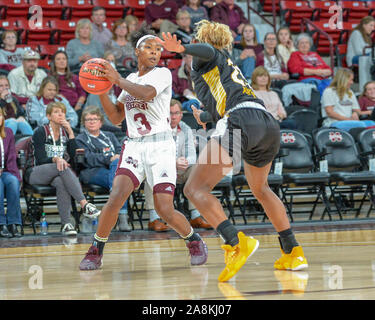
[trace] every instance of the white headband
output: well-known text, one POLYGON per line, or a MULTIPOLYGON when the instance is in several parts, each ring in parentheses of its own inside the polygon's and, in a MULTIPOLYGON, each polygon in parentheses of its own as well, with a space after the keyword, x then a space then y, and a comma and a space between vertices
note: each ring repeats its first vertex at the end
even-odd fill
POLYGON ((145 40, 149 38, 157 38, 153 35, 147 35, 143 36, 137 41, 136 48, 138 48, 141 43, 145 40))

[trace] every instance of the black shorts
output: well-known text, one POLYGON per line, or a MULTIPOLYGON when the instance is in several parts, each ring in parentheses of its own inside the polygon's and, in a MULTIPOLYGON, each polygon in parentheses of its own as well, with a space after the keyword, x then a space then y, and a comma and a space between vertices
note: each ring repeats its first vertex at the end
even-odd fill
MULTIPOLYGON (((273 161, 279 150, 280 144, 280 128, 279 124, 269 112, 255 108, 243 108, 231 112, 227 120, 225 132, 218 140, 223 148, 229 153, 233 160, 233 168, 238 167, 241 158, 249 164, 258 167, 263 167, 273 161)), ((214 136, 212 138, 219 138, 214 136)))

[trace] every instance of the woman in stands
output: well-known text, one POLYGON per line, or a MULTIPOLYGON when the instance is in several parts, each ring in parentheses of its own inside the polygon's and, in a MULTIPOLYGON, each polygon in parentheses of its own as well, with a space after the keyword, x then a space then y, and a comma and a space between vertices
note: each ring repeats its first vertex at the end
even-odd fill
POLYGON ((360 107, 354 93, 351 89, 351 85, 353 84, 354 75, 352 70, 346 68, 342 68, 337 71, 331 84, 324 92, 321 101, 322 113, 323 119, 324 117, 323 126, 328 127, 334 127, 348 131, 352 128, 361 127, 374 126, 375 122, 370 120, 359 121, 360 111, 360 107))
MULTIPOLYGON (((371 16, 367 16, 362 19, 361 20, 357 27, 355 27, 350 36, 348 42, 346 57, 347 66, 351 67, 354 63, 354 65, 358 65, 360 56, 364 55, 363 51, 365 47, 370 47, 374 44, 371 38, 371 34, 375 29, 375 18, 371 16)), ((369 52, 372 48, 368 48, 369 52)))
POLYGON ((287 114, 281 101, 278 94, 270 89, 271 85, 271 77, 265 67, 259 66, 254 71, 252 77, 251 84, 254 90, 255 95, 264 102, 266 108, 279 123, 281 129, 296 129, 297 125, 294 119, 287 119, 287 114))
POLYGON ((13 237, 21 237, 22 235, 19 229, 22 224, 20 200, 20 187, 21 179, 16 161, 17 157, 15 146, 15 142, 13 133, 11 129, 5 127, 5 121, 3 109, 0 109, 0 159, 1 163, 0 174, 0 237, 10 238, 13 237), (5 215, 4 200, 5 196, 7 200, 7 210, 5 215))
POLYGON ((78 115, 72 107, 66 98, 59 94, 59 85, 55 77, 51 76, 46 76, 48 77, 44 78, 38 91, 36 95, 30 98, 27 102, 26 106, 27 118, 30 124, 40 126, 48 123, 49 120, 46 114, 46 110, 49 103, 54 102, 60 102, 64 104, 66 109, 67 119, 72 127, 75 128, 78 123, 78 115))
POLYGON ((100 212, 93 204, 87 202, 84 195, 79 181, 76 175, 70 167, 75 155, 77 147, 74 133, 69 122, 66 118, 66 108, 64 104, 60 102, 53 102, 48 104, 46 111, 46 115, 49 123, 38 127, 34 132, 32 139, 34 150, 34 158, 35 166, 28 169, 25 174, 25 179, 31 184, 50 185, 56 188, 57 206, 61 221, 61 231, 63 235, 76 235, 76 231, 70 221, 71 201, 71 196, 79 203, 85 216, 92 218, 99 216, 100 212))
POLYGON ((264 51, 263 51, 257 55, 256 66, 264 66, 268 72, 271 78, 272 86, 274 87, 281 88, 286 85, 289 78, 288 70, 284 64, 283 60, 276 49, 277 43, 276 33, 270 32, 265 34, 264 41, 264 51))
POLYGON ((25 118, 26 113, 24 109, 20 104, 16 97, 11 94, 9 81, 5 75, 0 75, 0 107, 2 110, 3 116, 5 120, 5 126, 11 128, 14 135, 18 132, 24 135, 32 135, 33 131, 30 125, 25 118))
POLYGON ((369 81, 364 85, 364 89, 358 100, 361 110, 361 115, 365 117, 370 118, 375 121, 375 117, 373 116, 372 115, 374 111, 375 107, 375 81, 369 81))
POLYGON ((242 51, 240 57, 240 62, 239 66, 243 74, 246 79, 251 79, 252 73, 255 68, 256 62, 256 58, 263 50, 263 44, 258 43, 256 31, 254 25, 250 24, 245 24, 242 31, 240 43, 235 45, 234 48, 240 49, 242 51))
POLYGON ((110 51, 115 57, 115 64, 121 66, 125 66, 130 72, 135 71, 136 67, 136 58, 134 50, 128 38, 128 26, 123 18, 114 22, 112 29, 112 39, 107 42, 104 47, 105 51, 110 51))
POLYGON ((253 194, 261 204, 280 237, 282 257, 273 264, 278 269, 300 270, 307 267, 307 261, 293 234, 283 203, 268 186, 267 179, 273 160, 279 149, 280 139, 280 126, 264 106, 262 100, 258 99, 238 68, 228 57, 227 50, 233 43, 232 33, 228 26, 218 23, 203 20, 197 25, 196 36, 197 43, 184 46, 169 34, 163 34, 164 41, 159 40, 168 51, 193 55, 192 76, 197 96, 209 111, 194 110, 194 114, 198 122, 203 125, 209 121, 217 121, 216 130, 202 152, 185 185, 184 193, 211 226, 215 228, 225 242, 224 249, 226 266, 218 278, 219 281, 226 281, 233 277, 256 250, 259 244, 257 240, 251 237, 247 237, 230 223, 219 201, 211 192, 215 185, 234 167, 243 159, 246 178, 253 194), (212 159, 211 155, 222 155, 212 159))
POLYGON ((278 40, 277 50, 284 62, 285 66, 287 66, 290 56, 292 52, 296 51, 291 34, 290 29, 287 27, 282 27, 278 30, 277 35, 277 42, 278 40))
POLYGON ((2 69, 7 69, 10 71, 12 68, 22 66, 22 60, 24 49, 17 47, 17 32, 13 30, 5 30, 2 34, 2 40, 4 47, 0 49, 0 64, 8 65, 10 66, 2 66, 2 69))
POLYGON ((317 88, 321 95, 322 95, 325 88, 328 87, 331 81, 332 70, 324 61, 319 54, 310 50, 313 43, 311 38, 307 33, 302 33, 297 36, 296 42, 296 46, 298 50, 292 53, 288 62, 288 70, 290 74, 298 74, 299 76, 298 80, 304 83, 311 83, 317 86, 317 88))
POLYGON ((197 233, 193 230, 185 216, 174 209, 173 201, 176 178, 175 145, 170 124, 170 103, 172 92, 172 79, 171 72, 166 68, 157 68, 161 55, 162 47, 157 41, 156 35, 145 27, 132 34, 132 43, 138 59, 138 72, 131 74, 125 79, 120 76, 109 63, 105 64, 106 78, 123 89, 116 104, 113 104, 107 94, 100 95, 100 100, 109 119, 116 125, 126 119, 129 138, 124 143, 112 189, 109 199, 103 208, 97 231, 92 244, 80 265, 80 270, 93 270, 101 267, 103 250, 112 229, 115 225, 118 217, 118 212, 133 191, 138 188, 145 178, 153 190, 155 208, 160 217, 184 239, 190 251, 192 265, 200 265, 205 263, 207 259, 207 249, 206 245, 197 233))
POLYGON ((66 52, 59 49, 52 57, 51 61, 50 74, 55 77, 59 85, 59 89, 58 93, 67 99, 69 103, 75 110, 77 112, 81 110, 85 102, 87 94, 83 89, 79 81, 78 75, 71 73, 68 61, 68 56, 66 52))
POLYGON ((90 19, 82 19, 77 22, 75 36, 76 38, 71 40, 67 43, 66 50, 69 60, 68 58, 70 68, 75 71, 79 71, 79 69, 83 63, 92 58, 100 58, 103 56, 104 50, 103 46, 98 41, 92 41, 92 25, 90 19))
POLYGON ((190 27, 193 31, 196 23, 204 19, 209 19, 208 13, 205 7, 201 5, 201 0, 186 0, 184 6, 182 6, 181 10, 185 10, 189 12, 191 20, 190 25, 190 27))
MULTIPOLYGON (((86 106, 82 114, 82 132, 77 136, 76 141, 78 147, 85 150, 85 157, 84 168, 80 172, 80 179, 83 183, 99 185, 109 190, 112 188, 113 181, 120 157, 121 145, 116 136, 111 132, 105 131, 101 129, 103 123, 104 117, 98 106, 86 106)), ((127 206, 126 201, 119 212, 119 227, 120 231, 132 231, 128 223, 127 206)))

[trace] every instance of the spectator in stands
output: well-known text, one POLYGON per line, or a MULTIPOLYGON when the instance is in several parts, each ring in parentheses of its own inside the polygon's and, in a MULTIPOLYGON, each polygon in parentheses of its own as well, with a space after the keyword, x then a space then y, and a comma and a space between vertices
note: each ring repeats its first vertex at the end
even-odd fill
MULTIPOLYGON (((170 120, 172 131, 176 144, 176 156, 177 178, 177 184, 182 184, 186 182, 189 176, 193 166, 196 162, 196 151, 193 132, 190 127, 181 120, 183 118, 182 105, 178 100, 172 99, 170 103, 170 120)), ((145 207, 149 212, 150 220, 148 224, 149 230, 157 231, 157 232, 169 230, 169 227, 164 224, 161 220, 154 208, 154 204, 152 190, 146 182, 145 184, 145 207)), ((211 229, 212 227, 205 221, 204 221, 199 212, 189 200, 190 222, 193 228, 200 228, 211 229)))
MULTIPOLYGON (((111 132, 101 130, 104 118, 99 108, 95 106, 88 106, 83 110, 81 122, 84 129, 76 138, 77 146, 85 150, 85 159, 84 168, 80 173, 80 180, 86 184, 93 184, 101 186, 109 190, 111 190, 119 159, 121 150, 121 145, 115 135, 111 132)), ((128 221, 127 200, 119 212, 119 227, 120 231, 131 231, 128 221)))
POLYGON ((0 51, 0 64, 10 65, 9 71, 14 67, 18 67, 22 65, 22 62, 24 50, 25 49, 17 47, 17 32, 13 30, 5 30, 2 34, 2 41, 4 46, 0 51))
POLYGON ((191 43, 193 35, 193 29, 190 27, 191 21, 190 15, 188 11, 184 10, 179 10, 176 16, 176 22, 178 26, 178 28, 174 33, 177 37, 178 41, 179 39, 183 45, 191 43))
POLYGON ((172 71, 172 84, 173 96, 175 99, 179 99, 182 103, 183 109, 187 111, 192 112, 191 105, 193 105, 198 108, 202 108, 201 102, 198 100, 194 91, 190 73, 191 73, 192 56, 190 55, 182 54, 183 58, 182 59, 182 63, 180 67, 172 71))
POLYGON ((167 0, 155 0, 147 5, 146 4, 145 11, 145 20, 147 25, 151 25, 155 32, 160 34, 163 32, 168 32, 173 33, 177 30, 178 26, 176 24, 176 15, 178 11, 178 7, 175 1, 167 0))
POLYGON ((218 3, 211 9, 210 16, 211 20, 225 24, 229 26, 232 32, 233 37, 235 40, 239 40, 243 30, 244 26, 249 23, 249 22, 245 16, 243 10, 237 5, 236 5, 234 0, 223 0, 222 2, 218 3))
POLYGON ((59 94, 59 85, 55 77, 51 76, 47 76, 42 82, 38 91, 35 96, 33 96, 28 100, 26 108, 27 116, 28 121, 32 126, 36 124, 37 126, 41 126, 48 123, 49 119, 46 113, 47 107, 51 102, 60 102, 65 106, 66 112, 65 112, 68 123, 69 122, 71 127, 75 128, 78 123, 78 116, 74 109, 72 108, 67 99, 59 94))
POLYGON ((29 123, 25 119, 26 110, 20 105, 17 99, 11 94, 10 89, 9 81, 5 75, 0 75, 0 107, 2 111, 2 116, 5 121, 5 126, 11 129, 14 136, 19 131, 23 135, 32 135, 33 131, 29 123))
POLYGON ((107 42, 104 47, 105 51, 111 51, 115 57, 116 61, 116 65, 124 66, 131 71, 135 71, 137 58, 136 58, 134 49, 131 44, 131 43, 128 39, 128 27, 124 19, 121 19, 114 22, 112 29, 113 38, 107 42))
POLYGON ((360 107, 361 110, 360 115, 368 118, 372 118, 372 120, 375 120, 375 117, 371 117, 374 111, 375 107, 375 81, 369 81, 364 85, 364 89, 358 100, 360 107))
POLYGON ((254 69, 256 64, 256 58, 263 50, 263 45, 257 42, 256 29, 252 24, 245 24, 244 28, 243 28, 241 36, 241 40, 239 44, 235 44, 234 47, 241 50, 240 61, 238 61, 238 66, 240 67, 241 71, 246 79, 250 80, 254 69))
POLYGON ((328 127, 334 127, 349 131, 351 128, 358 127, 365 127, 375 125, 375 121, 367 120, 359 121, 360 107, 354 93, 350 88, 353 83, 354 75, 352 70, 345 68, 340 68, 336 73, 329 87, 324 91, 321 102, 322 110, 322 115, 324 119, 323 126, 328 127))
MULTIPOLYGON (((364 48, 368 46, 372 46, 371 34, 375 29, 375 18, 371 16, 367 16, 362 19, 358 25, 353 31, 350 36, 348 42, 346 57, 346 62, 349 67, 353 65, 353 64, 358 65, 359 63, 359 57, 363 55, 364 48)), ((367 49, 370 51, 371 49, 367 49)))
POLYGON ((292 52, 296 51, 291 34, 290 29, 287 27, 282 27, 278 30, 277 35, 277 42, 278 40, 277 50, 278 52, 282 58, 285 65, 286 66, 287 66, 292 52))
POLYGON ((70 222, 71 200, 71 196, 78 202, 83 210, 84 215, 93 218, 98 216, 101 212, 92 204, 87 202, 84 195, 78 178, 74 172, 70 167, 73 163, 77 147, 74 133, 69 122, 66 118, 66 108, 64 104, 60 102, 51 102, 45 110, 49 123, 38 127, 34 132, 32 140, 34 149, 34 154, 35 166, 28 169, 25 174, 25 179, 31 184, 50 185, 56 188, 57 207, 61 220, 61 231, 63 235, 76 235, 76 231, 70 222))
POLYGON ((306 33, 302 33, 297 36, 296 42, 296 46, 298 50, 292 53, 288 62, 288 69, 290 74, 298 74, 299 76, 298 80, 307 83, 311 83, 317 86, 317 88, 321 95, 322 95, 325 88, 328 87, 331 81, 332 70, 324 61, 319 55, 318 53, 310 51, 312 44, 312 40, 310 36, 306 33))
POLYGON ((139 21, 137 17, 132 15, 128 15, 124 18, 126 25, 127 23, 128 29, 127 39, 130 40, 130 37, 131 33, 137 30, 138 30, 139 26, 139 21))
POLYGON ((92 36, 92 25, 89 19, 80 19, 77 23, 75 34, 76 38, 71 40, 67 43, 66 50, 68 57, 69 65, 72 70, 74 69, 78 71, 82 64, 88 60, 92 58, 102 58, 104 51, 103 46, 98 41, 93 41, 92 36))
POLYGON ((111 40, 112 36, 112 32, 102 24, 106 21, 106 12, 104 8, 99 6, 97 6, 92 9, 92 14, 91 18, 92 22, 92 40, 98 41, 103 47, 107 42, 111 40))
POLYGON ((260 98, 264 103, 267 110, 272 114, 275 119, 279 121, 281 129, 296 129, 297 125, 294 119, 288 119, 286 111, 277 93, 270 89, 271 85, 271 76, 265 67, 259 66, 254 70, 251 81, 254 92, 258 98, 260 98))
POLYGON ((191 20, 190 25, 190 29, 194 30, 195 26, 196 23, 204 19, 209 20, 208 12, 204 6, 201 6, 201 0, 186 0, 186 5, 181 8, 181 9, 189 12, 191 20))
POLYGON ((15 143, 14 136, 11 129, 5 127, 5 121, 3 111, 3 109, 0 109, 0 148, 1 150, 0 155, 1 159, 0 178, 0 237, 10 238, 13 237, 21 237, 22 235, 18 228, 22 225, 20 198, 20 183, 22 182, 16 162, 17 156, 15 148, 15 143), (5 215, 4 200, 5 196, 7 200, 7 211, 5 215))
POLYGON ((51 63, 50 74, 57 80, 59 87, 58 93, 65 98, 79 115, 85 102, 87 95, 86 91, 82 87, 79 81, 78 75, 72 73, 69 66, 67 53, 65 51, 59 50, 52 56, 51 63))
POLYGON ((40 58, 40 54, 32 50, 28 50, 24 52, 22 66, 18 67, 14 69, 8 74, 8 78, 10 85, 11 90, 23 107, 26 108, 26 104, 29 98, 35 95, 39 89, 41 84, 43 80, 47 75, 45 71, 38 69, 38 62, 40 58))
POLYGON ((211 9, 219 3, 223 1, 224 0, 218 0, 214 1, 210 0, 203 0, 202 2, 202 6, 206 9, 209 17, 210 17, 211 11, 211 9))
POLYGON ((272 81, 271 85, 274 87, 281 88, 286 85, 289 78, 288 71, 283 61, 276 48, 277 44, 277 38, 275 33, 270 32, 265 34, 264 41, 264 50, 257 55, 256 60, 256 66, 264 66, 268 72, 270 76, 272 81))
MULTIPOLYGON (((103 119, 102 129, 106 131, 117 132, 121 132, 124 124, 124 128, 125 126, 126 120, 123 121, 123 126, 122 124, 118 125, 114 125, 108 118, 103 108, 98 95, 93 94, 89 94, 86 101, 85 108, 89 106, 97 106, 99 107, 104 118, 103 119)), ((117 98, 120 94, 122 90, 118 86, 114 85, 107 93, 113 103, 116 103, 117 98)), ((114 69, 116 69, 115 61, 115 57, 112 52, 106 51, 104 54, 103 59, 109 61, 114 69)))

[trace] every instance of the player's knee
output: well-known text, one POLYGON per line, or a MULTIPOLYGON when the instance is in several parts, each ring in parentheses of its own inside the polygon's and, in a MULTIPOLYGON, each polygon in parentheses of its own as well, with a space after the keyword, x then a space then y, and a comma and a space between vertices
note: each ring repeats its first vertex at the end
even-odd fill
POLYGON ((168 222, 168 221, 172 216, 173 212, 174 214, 174 209, 173 204, 160 202, 156 201, 155 204, 155 209, 160 217, 165 221, 168 222))
POLYGON ((266 198, 268 194, 271 190, 268 185, 264 184, 265 185, 255 186, 251 186, 251 190, 253 194, 257 199, 261 201, 262 200, 266 199, 266 198))

